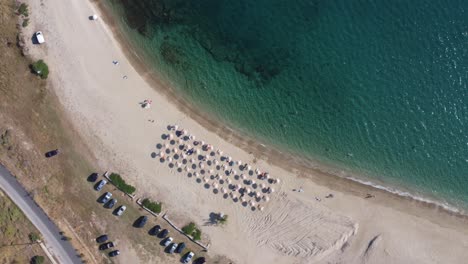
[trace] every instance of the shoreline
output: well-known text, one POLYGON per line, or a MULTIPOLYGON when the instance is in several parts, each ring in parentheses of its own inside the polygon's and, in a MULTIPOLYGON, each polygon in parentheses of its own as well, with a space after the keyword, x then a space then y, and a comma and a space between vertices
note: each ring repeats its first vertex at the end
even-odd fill
MULTIPOLYGON (((467 257, 468 233, 467 229, 468 221, 439 207, 404 198, 342 178, 312 171, 288 167, 293 157, 273 156, 274 151, 265 147, 253 146, 254 139, 239 140, 235 132, 213 121, 206 121, 188 105, 181 107, 184 100, 170 97, 171 89, 159 86, 162 82, 144 66, 135 63, 138 56, 133 49, 126 50, 124 41, 117 39, 119 28, 103 21, 89 21, 88 16, 94 13, 99 14, 94 1, 75 2, 71 3, 55 0, 45 0, 41 3, 31 2, 37 22, 31 32, 42 30, 47 38, 47 45, 29 47, 34 58, 44 58, 53 70, 48 85, 58 97, 64 113, 89 148, 99 170, 116 171, 138 190, 138 195, 163 202, 165 210, 171 212, 171 220, 180 227, 192 221, 202 229, 205 241, 210 243, 210 254, 225 256, 237 263, 332 263, 345 261, 349 263, 436 263, 445 262, 456 263, 467 257), (241 160, 280 179, 263 209, 248 207, 234 199, 234 193, 222 195, 214 189, 217 182, 224 187, 233 188, 231 182, 224 184, 210 172, 213 185, 205 184, 195 174, 182 172, 189 167, 195 170, 199 165, 176 169, 171 161, 155 158, 159 147, 168 132, 168 126, 174 123, 237 160, 241 160), (217 212, 229 215, 229 223, 221 227, 207 223, 212 214, 217 212), (139 103, 146 99, 157 101, 157 107, 145 110, 139 103), (255 156, 251 150, 267 152, 255 156), (372 199, 364 199, 367 193, 375 195, 372 199), (82 32, 82 38, 76 38, 76 32, 82 32), (276 163, 275 158, 279 158, 282 164, 276 163), (120 64, 111 63, 118 59, 120 64)), ((136 252, 140 245, 126 244, 127 251, 116 262, 145 263, 136 252)))
POLYGON ((409 190, 380 181, 368 176, 362 175, 328 165, 321 164, 317 161, 299 156, 286 150, 281 150, 274 146, 269 145, 254 136, 243 134, 239 131, 218 120, 207 112, 197 108, 180 95, 164 80, 154 71, 150 70, 149 62, 145 61, 138 52, 136 47, 126 38, 125 34, 114 17, 113 11, 105 3, 90 1, 93 5, 97 7, 106 25, 110 28, 122 51, 135 69, 152 88, 163 94, 168 101, 190 118, 194 120, 206 129, 216 134, 224 140, 265 161, 286 170, 310 179, 317 184, 348 193, 378 193, 382 195, 395 196, 403 202, 410 201, 430 210, 437 209, 451 216, 455 216, 468 220, 468 214, 464 208, 460 208, 445 202, 437 197, 428 197, 424 195, 416 195, 409 190))

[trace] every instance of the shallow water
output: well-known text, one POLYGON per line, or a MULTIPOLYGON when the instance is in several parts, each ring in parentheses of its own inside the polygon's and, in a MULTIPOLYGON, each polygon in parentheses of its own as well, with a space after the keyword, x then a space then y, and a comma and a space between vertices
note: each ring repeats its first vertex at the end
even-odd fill
POLYGON ((147 58, 156 71, 172 82, 179 93, 205 111, 209 111, 220 120, 243 132, 256 137, 267 143, 319 161, 366 175, 372 179, 415 192, 437 197, 454 205, 464 207, 468 202, 468 1, 319 1, 301 0, 291 1, 269 0, 247 1, 201 0, 197 1, 107 0, 114 8, 116 17, 121 17, 122 27, 131 40, 147 58))

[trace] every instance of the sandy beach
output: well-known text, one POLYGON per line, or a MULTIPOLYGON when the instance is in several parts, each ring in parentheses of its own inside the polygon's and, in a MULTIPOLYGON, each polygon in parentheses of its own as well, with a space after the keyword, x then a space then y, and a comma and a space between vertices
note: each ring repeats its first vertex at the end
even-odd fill
MULTIPOLYGON (((210 252, 225 255, 237 263, 462 263, 468 256, 468 222, 466 218, 420 202, 400 197, 343 179, 302 168, 287 168, 287 156, 282 159, 279 154, 265 155, 265 149, 258 149, 248 140, 243 141, 221 125, 212 122, 173 96, 154 76, 150 76, 133 56, 138 56, 116 37, 111 27, 102 19, 91 21, 88 17, 95 13, 104 16, 93 3, 86 1, 28 0, 32 11, 32 24, 29 28, 31 37, 34 31, 41 30, 46 38, 45 45, 30 45, 29 51, 34 58, 45 58, 51 70, 50 83, 74 124, 93 151, 101 168, 118 172, 138 190, 136 195, 151 197, 164 203, 164 209, 177 224, 182 225, 194 220, 206 236, 202 239, 210 243, 210 252), (175 147, 163 135, 171 134, 178 140, 175 130, 168 130, 168 126, 176 124, 190 134, 224 152, 213 156, 221 160, 221 156, 229 156, 269 174, 281 182, 267 186, 276 190, 269 194, 269 202, 261 200, 263 211, 247 206, 214 190, 213 183, 218 179, 208 179, 206 187, 202 175, 198 181, 193 173, 200 170, 200 161, 194 162, 195 171, 186 171, 182 165, 180 171, 170 165, 167 156, 173 157, 175 147), (207 224, 211 214, 219 212, 229 215, 229 223, 222 227, 207 224), (140 102, 152 100, 151 108, 142 108, 140 102), (169 151, 165 160, 161 161, 161 152, 169 151), (370 193, 374 198, 364 198, 370 193)), ((136 255, 123 253, 119 261, 123 263, 141 263, 136 255)), ((132 253, 134 245, 124 245, 127 251, 132 253)), ((180 143, 193 145, 193 140, 180 143)))

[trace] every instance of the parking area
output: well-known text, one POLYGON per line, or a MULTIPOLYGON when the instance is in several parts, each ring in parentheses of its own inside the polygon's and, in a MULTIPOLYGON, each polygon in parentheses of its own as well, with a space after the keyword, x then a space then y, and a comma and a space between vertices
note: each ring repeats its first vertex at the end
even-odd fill
MULTIPOLYGON (((163 219, 152 215, 144 210, 131 198, 123 193, 110 183, 102 175, 92 174, 87 177, 90 187, 90 191, 95 195, 96 205, 102 208, 99 210, 107 210, 110 218, 133 229, 134 236, 147 236, 154 241, 155 254, 164 254, 175 263, 205 263, 208 259, 207 255, 204 249, 177 231, 163 219), (193 257, 186 261, 189 256, 190 252, 193 252, 193 257), (102 181, 106 181, 105 185, 102 181)), ((105 241, 96 241, 96 249, 112 259, 118 259, 124 255, 125 251, 119 249, 119 244, 113 242, 116 236, 115 232, 111 226, 103 234, 96 234, 96 239, 104 235, 108 236, 105 241)))

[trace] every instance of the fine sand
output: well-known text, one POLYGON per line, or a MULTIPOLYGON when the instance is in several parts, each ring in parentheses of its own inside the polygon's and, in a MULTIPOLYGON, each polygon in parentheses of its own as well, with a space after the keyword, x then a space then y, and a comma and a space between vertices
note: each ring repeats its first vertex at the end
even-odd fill
MULTIPOLYGON (((99 12, 96 6, 87 1, 42 0, 29 2, 33 21, 28 28, 31 37, 34 30, 42 30, 47 42, 40 46, 30 44, 29 51, 35 58, 43 58, 50 64, 50 82, 75 126, 87 141, 102 167, 120 173, 129 182, 136 186, 138 196, 149 196, 164 203, 164 210, 179 226, 192 220, 202 227, 204 243, 210 242, 210 253, 225 255, 238 263, 461 263, 468 258, 468 224, 465 217, 455 215, 427 205, 368 188, 349 181, 311 171, 285 170, 271 159, 260 158, 255 151, 249 152, 237 147, 248 143, 224 139, 216 134, 225 131, 221 126, 205 120, 199 115, 162 92, 163 87, 143 73, 141 65, 131 64, 113 33, 103 20, 91 21, 87 17, 99 12), (225 196, 211 184, 217 180, 208 177, 207 184, 193 174, 200 171, 198 162, 187 164, 196 168, 189 173, 183 164, 178 172, 175 160, 168 162, 167 157, 174 157, 173 149, 179 145, 172 145, 161 135, 171 133, 166 126, 176 124, 198 139, 210 144, 236 160, 241 160, 282 181, 274 185, 275 191, 268 202, 262 202, 263 211, 245 205, 229 196, 225 196), (229 215, 228 223, 221 227, 210 224, 210 214, 219 212, 229 215), (151 109, 143 109, 139 103, 150 98, 153 102, 151 109), (169 151, 164 161, 160 160, 160 151, 169 151), (365 199, 366 193, 372 193, 375 198, 365 199), (168 148, 158 148, 158 144, 169 144, 168 148), (303 192, 291 191, 301 187, 303 192), (331 193, 333 198, 324 198, 331 193)), ((131 258, 123 249, 119 261, 123 263, 141 263, 133 254, 131 258)), ((124 245, 130 253, 135 251, 134 245, 124 245)))

